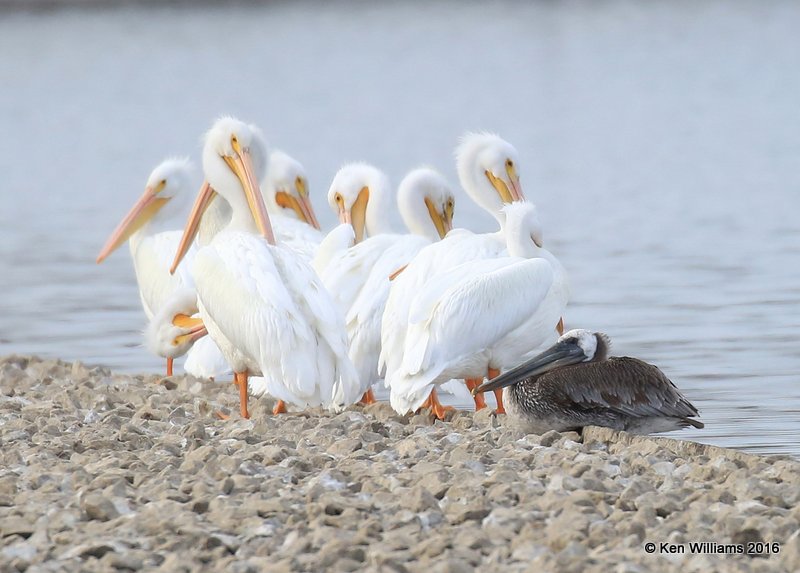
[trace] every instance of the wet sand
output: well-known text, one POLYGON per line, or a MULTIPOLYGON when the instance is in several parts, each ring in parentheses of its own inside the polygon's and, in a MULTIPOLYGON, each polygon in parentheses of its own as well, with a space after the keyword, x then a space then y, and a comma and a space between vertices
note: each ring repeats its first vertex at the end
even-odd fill
POLYGON ((800 461, 785 457, 763 457, 677 440, 633 436, 593 427, 582 433, 527 435, 487 412, 457 412, 448 422, 434 422, 428 415, 398 416, 385 404, 351 408, 339 414, 315 411, 272 417, 270 399, 252 400, 251 421, 237 417, 238 394, 230 384, 201 381, 186 376, 120 375, 103 368, 28 357, 0 358, 0 571, 325 571, 546 571, 800 571, 800 461), (692 552, 689 542, 728 544, 779 544, 779 554, 755 556, 692 552), (233 413, 228 422, 213 417, 219 408, 233 413), (654 554, 644 550, 648 541, 657 544, 654 554))

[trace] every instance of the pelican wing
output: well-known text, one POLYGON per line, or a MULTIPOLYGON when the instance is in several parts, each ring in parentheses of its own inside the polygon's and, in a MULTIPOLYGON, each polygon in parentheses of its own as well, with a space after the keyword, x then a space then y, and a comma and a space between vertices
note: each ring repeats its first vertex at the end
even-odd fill
POLYGON ((330 292, 339 309, 344 314, 349 311, 380 257, 392 244, 393 240, 397 239, 397 235, 380 235, 370 238, 348 249, 333 256, 321 275, 322 281, 330 292))
POLYGON ((293 253, 277 248, 272 248, 276 261, 281 267, 282 275, 300 310, 313 330, 317 347, 318 365, 318 380, 321 387, 324 405, 344 406, 354 403, 361 395, 355 370, 347 354, 348 346, 342 314, 335 305, 330 294, 318 276, 307 262, 293 253))
POLYGON ((397 237, 391 246, 383 252, 375 263, 364 284, 347 313, 345 321, 350 347, 349 354, 358 373, 364 391, 379 378, 377 366, 380 350, 381 320, 389 295, 391 282, 388 278, 396 271, 409 263, 416 253, 430 242, 427 238, 414 235, 403 235, 397 237))
POLYGON ((431 244, 421 249, 407 267, 392 283, 382 319, 381 330, 381 352, 379 358, 379 371, 386 371, 388 380, 389 374, 399 368, 401 364, 407 331, 409 312, 413 301, 430 279, 460 264, 473 260, 494 258, 505 250, 504 239, 498 234, 478 235, 463 229, 452 230, 443 240, 431 244))
POLYGON ((631 417, 654 417, 667 416, 684 418, 698 415, 698 411, 681 393, 662 371, 655 366, 634 358, 619 357, 600 362, 584 363, 555 370, 542 375, 536 380, 541 392, 553 397, 556 401, 574 404, 587 409, 598 407, 607 408, 631 417))
POLYGON ((270 383, 282 384, 295 396, 297 405, 318 405, 325 396, 318 386, 319 366, 316 356, 317 337, 304 315, 305 310, 298 305, 286 284, 274 257, 275 248, 271 247, 261 238, 245 233, 223 232, 207 247, 198 251, 193 268, 196 277, 203 276, 204 280, 197 283, 197 292, 202 308, 228 340, 231 346, 255 363, 270 383))
POLYGON ((466 357, 485 351, 523 323, 543 301, 553 281, 553 268, 546 260, 505 257, 462 264, 430 281, 415 300, 411 309, 402 366, 403 375, 409 377, 409 390, 413 392, 430 383, 451 364, 459 363, 466 357))

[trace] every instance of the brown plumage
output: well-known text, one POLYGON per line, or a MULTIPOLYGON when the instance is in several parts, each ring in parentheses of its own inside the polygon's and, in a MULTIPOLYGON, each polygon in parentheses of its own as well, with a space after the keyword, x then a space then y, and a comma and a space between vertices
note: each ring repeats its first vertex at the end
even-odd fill
POLYGON ((628 357, 607 358, 608 340, 605 335, 580 330, 567 332, 556 345, 522 365, 482 385, 477 392, 504 387, 504 398, 508 415, 519 419, 530 432, 541 432, 553 429, 560 431, 573 430, 589 425, 597 425, 638 433, 664 432, 691 426, 702 429, 704 424, 691 418, 698 415, 698 411, 657 367, 637 359, 628 357))

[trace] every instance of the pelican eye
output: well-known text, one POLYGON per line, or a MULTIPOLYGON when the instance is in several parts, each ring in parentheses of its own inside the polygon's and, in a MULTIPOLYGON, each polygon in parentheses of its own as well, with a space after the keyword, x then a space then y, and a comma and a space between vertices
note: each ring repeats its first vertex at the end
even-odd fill
POLYGON ((337 193, 335 196, 335 201, 338 203, 343 203, 343 196, 342 198, 341 194, 337 193))
POLYGON ((162 186, 166 186, 167 182, 166 179, 162 179, 160 182, 161 187, 162 186))
POLYGON ((506 165, 508 168, 512 168, 514 165, 513 161, 511 159, 507 159, 506 161, 506 165))

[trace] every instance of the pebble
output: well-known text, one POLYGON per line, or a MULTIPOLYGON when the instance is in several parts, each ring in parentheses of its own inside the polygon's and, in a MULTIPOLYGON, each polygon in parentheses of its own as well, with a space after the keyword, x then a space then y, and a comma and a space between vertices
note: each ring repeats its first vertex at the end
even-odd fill
POLYGON ((229 383, 215 383, 184 376, 126 376, 76 363, 15 356, 0 358, 0 512, 0 571, 228 571, 243 573, 262 571, 525 571, 532 570, 641 572, 655 570, 696 571, 800 571, 800 462, 786 457, 763 457, 671 439, 638 437, 602 429, 528 436, 490 412, 456 412, 443 423, 426 414, 399 416, 385 404, 353 407, 339 414, 317 411, 272 417, 270 400, 252 400, 252 420, 238 419, 238 396, 229 383), (756 558, 707 554, 660 555, 644 552, 645 542, 684 544, 697 539, 722 543, 778 542, 781 552, 756 558), (217 420, 215 411, 231 411, 231 420, 217 420))

